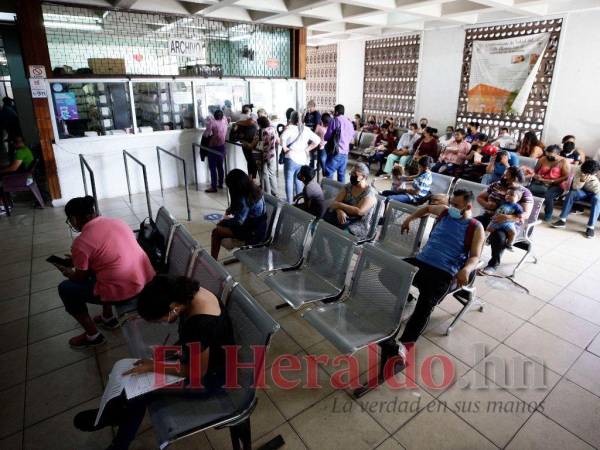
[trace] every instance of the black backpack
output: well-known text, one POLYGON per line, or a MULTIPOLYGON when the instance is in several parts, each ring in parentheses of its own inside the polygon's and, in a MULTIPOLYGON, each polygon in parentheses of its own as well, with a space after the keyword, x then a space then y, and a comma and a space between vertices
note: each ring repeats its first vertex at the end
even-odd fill
POLYGON ((339 145, 341 133, 341 125, 338 120, 337 125, 339 126, 333 130, 332 135, 330 139, 326 141, 325 148, 326 154, 329 156, 336 156, 339 152, 339 145))
POLYGON ((154 221, 150 218, 147 218, 141 223, 137 238, 137 241, 149 258, 152 265, 157 272, 163 272, 167 269, 165 260, 166 248, 166 242, 162 235, 159 231, 154 221))

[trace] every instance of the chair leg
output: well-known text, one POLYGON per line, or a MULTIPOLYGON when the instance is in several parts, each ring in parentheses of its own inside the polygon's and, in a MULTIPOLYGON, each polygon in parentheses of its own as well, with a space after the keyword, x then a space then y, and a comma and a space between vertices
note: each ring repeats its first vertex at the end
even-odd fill
POLYGON ((37 201, 39 205, 43 210, 44 206, 44 202, 41 194, 36 182, 34 180, 33 182, 30 186, 29 184, 29 188, 33 194, 37 201))
POLYGON ((353 397, 357 399, 363 396, 369 392, 375 389, 386 381, 385 370, 387 364, 389 360, 395 357, 398 358, 394 365, 394 369, 390 376, 391 377, 402 371, 405 367, 399 356, 399 345, 397 344, 394 336, 385 341, 379 343, 380 349, 380 358, 378 372, 376 380, 367 380, 367 383, 353 391, 353 397))
POLYGON ((511 277, 515 277, 516 273, 522 266, 526 261, 529 255, 532 255, 534 261, 537 265, 537 258, 533 253, 533 243, 528 241, 527 245, 527 249, 525 253, 521 259, 519 261, 513 270, 510 276, 511 277))
POLYGON ((251 450, 252 446, 250 418, 248 418, 240 423, 236 425, 229 427, 233 450, 251 450))
MULTIPOLYGON (((453 329, 456 324, 462 317, 473 305, 476 300, 475 293, 473 288, 465 288, 460 291, 454 294, 457 294, 463 291, 467 293, 466 301, 463 302, 461 299, 457 298, 463 305, 463 307, 455 317, 451 324, 449 326, 446 331, 446 336, 450 335, 453 329)), ((482 305, 479 310, 482 311, 482 305)))

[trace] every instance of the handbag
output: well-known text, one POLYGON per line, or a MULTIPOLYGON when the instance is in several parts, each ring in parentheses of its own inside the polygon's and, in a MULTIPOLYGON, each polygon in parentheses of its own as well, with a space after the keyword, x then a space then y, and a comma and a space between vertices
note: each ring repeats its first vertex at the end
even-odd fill
POLYGON ((152 265, 157 272, 163 272, 167 270, 166 262, 164 257, 166 253, 166 243, 162 235, 158 229, 154 221, 150 218, 146 218, 141 223, 137 237, 137 241, 140 246, 148 256, 152 265))
POLYGON ((202 136, 201 139, 200 146, 201 144, 200 153, 200 158, 203 163, 205 159, 208 155, 208 151, 205 149, 210 146, 209 145, 210 140, 210 136, 202 136))
POLYGON ((332 135, 330 139, 326 141, 325 146, 325 151, 328 156, 336 156, 339 152, 339 145, 341 134, 341 125, 337 121, 337 127, 333 130, 332 135))
MULTIPOLYGON (((296 143, 301 136, 304 130, 304 126, 298 126, 299 133, 298 134, 294 140, 286 147, 290 148, 294 143, 296 143)), ((285 153, 282 147, 282 150, 279 155, 279 164, 284 164, 285 162, 285 153)))

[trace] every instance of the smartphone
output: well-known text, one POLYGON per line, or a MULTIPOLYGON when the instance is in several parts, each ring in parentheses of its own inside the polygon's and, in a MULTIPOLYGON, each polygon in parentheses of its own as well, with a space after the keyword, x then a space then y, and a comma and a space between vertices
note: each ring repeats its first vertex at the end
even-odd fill
POLYGON ((67 259, 59 257, 55 255, 52 255, 46 259, 46 261, 54 265, 58 265, 62 266, 69 267, 72 265, 71 261, 67 259))

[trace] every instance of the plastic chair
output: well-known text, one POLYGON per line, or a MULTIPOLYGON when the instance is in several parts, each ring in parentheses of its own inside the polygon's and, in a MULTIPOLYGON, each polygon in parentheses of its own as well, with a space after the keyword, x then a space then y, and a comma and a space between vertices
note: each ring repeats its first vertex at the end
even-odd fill
POLYGON ((276 225, 272 241, 267 244, 243 247, 234 253, 235 257, 253 272, 258 273, 280 269, 299 267, 302 262, 304 248, 315 217, 293 206, 284 204, 276 225))
POLYGON ((7 215, 10 216, 10 205, 11 203, 9 194, 13 192, 20 192, 31 191, 34 197, 41 208, 44 208, 44 202, 40 191, 35 179, 35 172, 40 159, 35 158, 28 171, 6 175, 1 178, 2 184, 2 199, 7 215))
POLYGON ((428 219, 427 217, 421 218, 417 227, 410 227, 408 233, 401 233, 402 224, 407 217, 415 212, 418 207, 400 202, 392 199, 388 204, 384 217, 384 221, 378 241, 374 243, 374 246, 399 257, 407 257, 416 255, 420 248, 422 243, 428 219))
POLYGON ((338 299, 344 290, 346 277, 353 256, 355 241, 352 236, 323 221, 319 221, 317 225, 305 263, 297 270, 274 271, 264 278, 265 283, 270 287, 289 305, 294 309, 298 309, 306 304, 318 301, 330 301, 338 299))
MULTIPOLYGON (((234 333, 235 344, 239 346, 237 357, 238 363, 254 366, 250 368, 240 368, 237 372, 237 388, 225 388, 209 396, 197 397, 179 394, 175 391, 154 395, 148 407, 150 417, 161 449, 192 434, 215 428, 229 427, 233 449, 251 449, 251 439, 250 416, 257 403, 255 383, 264 368, 266 353, 272 334, 278 330, 279 326, 256 302, 244 288, 238 284, 232 291, 226 307, 234 333)), ((277 443, 282 444, 283 440, 279 436, 277 443)))
POLYGON ((487 192, 488 186, 483 184, 463 179, 458 179, 454 185, 452 192, 454 192, 459 189, 467 190, 472 192, 474 197, 472 215, 476 217, 484 213, 483 209, 476 200, 477 196, 483 192, 487 192))

